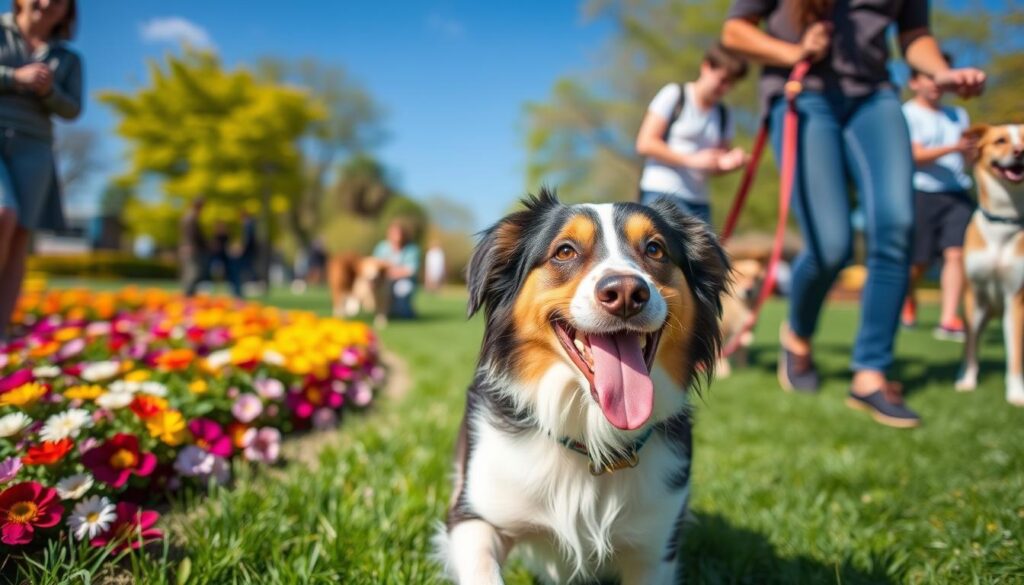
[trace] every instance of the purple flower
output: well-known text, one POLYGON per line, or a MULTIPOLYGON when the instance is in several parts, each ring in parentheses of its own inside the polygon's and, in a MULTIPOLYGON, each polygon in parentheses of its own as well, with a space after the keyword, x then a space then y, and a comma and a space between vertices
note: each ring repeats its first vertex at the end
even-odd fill
POLYGON ((257 418, 262 413, 263 407, 261 400, 253 394, 246 393, 239 396, 235 401, 231 409, 232 413, 239 422, 246 424, 250 423, 257 418))
POLYGON ((86 341, 80 337, 69 341, 58 351, 58 360, 66 360, 79 354, 86 348, 86 341))
POLYGON ((356 406, 362 407, 367 405, 371 402, 373 397, 372 386, 365 381, 361 380, 353 384, 349 389, 346 396, 351 399, 356 406))
POLYGON ((272 463, 276 461, 279 455, 280 448, 281 434, 276 428, 270 427, 264 427, 258 430, 251 429, 245 434, 249 435, 246 438, 248 444, 244 451, 244 455, 247 460, 265 463, 272 463))
POLYGON ((16 457, 10 457, 0 462, 0 484, 6 483, 12 480, 18 473, 22 466, 22 462, 20 458, 16 457))
POLYGON ((220 484, 226 483, 229 477, 229 469, 225 459, 214 455, 194 445, 188 445, 180 451, 174 465, 174 469, 181 475, 187 477, 196 477, 202 479, 214 478, 220 484))

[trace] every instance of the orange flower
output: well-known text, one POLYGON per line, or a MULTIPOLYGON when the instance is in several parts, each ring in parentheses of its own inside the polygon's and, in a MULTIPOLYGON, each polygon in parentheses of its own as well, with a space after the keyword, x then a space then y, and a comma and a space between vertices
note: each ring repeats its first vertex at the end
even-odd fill
POLYGON ((250 427, 241 423, 235 422, 227 425, 227 433, 231 440, 236 449, 242 449, 246 447, 245 436, 250 427))
POLYGON ((169 403, 165 399, 155 396, 144 394, 137 394, 134 398, 129 406, 132 411, 141 419, 145 420, 167 409, 169 403))
POLYGON ((150 372, 146 370, 136 370, 129 373, 124 376, 124 380, 130 382, 141 382, 149 380, 151 376, 150 372))
POLYGON ((73 441, 69 438, 65 438, 58 441, 46 441, 38 445, 30 447, 26 450, 26 455, 22 457, 22 462, 26 465, 51 465, 61 460, 73 447, 73 441))
POLYGON ((167 371, 176 371, 185 369, 196 360, 196 355, 193 350, 186 348, 167 351, 156 358, 156 365, 162 370, 167 371))
POLYGON ((34 358, 46 358, 56 353, 60 349, 61 345, 59 342, 54 341, 50 341, 34 347, 30 350, 29 355, 34 358))

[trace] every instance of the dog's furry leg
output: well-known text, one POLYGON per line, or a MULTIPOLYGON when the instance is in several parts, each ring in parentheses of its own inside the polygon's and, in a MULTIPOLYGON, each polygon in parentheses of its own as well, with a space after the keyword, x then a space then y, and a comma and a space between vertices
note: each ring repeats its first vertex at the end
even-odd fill
POLYGON ((1006 385, 1006 401, 1016 406, 1024 406, 1024 321, 1024 291, 1007 296, 1004 314, 1004 331, 1007 360, 1006 385))
POLYGON ((964 349, 964 356, 960 374, 955 384, 955 390, 963 392, 976 390, 979 371, 978 351, 981 334, 989 318, 991 310, 989 307, 990 303, 983 299, 978 299, 977 293, 968 286, 964 298, 964 306, 966 321, 966 327, 964 349))
POLYGON ((502 585, 501 566, 508 551, 508 544, 491 524, 479 519, 467 519, 450 528, 447 535, 446 563, 456 582, 463 585, 502 585))

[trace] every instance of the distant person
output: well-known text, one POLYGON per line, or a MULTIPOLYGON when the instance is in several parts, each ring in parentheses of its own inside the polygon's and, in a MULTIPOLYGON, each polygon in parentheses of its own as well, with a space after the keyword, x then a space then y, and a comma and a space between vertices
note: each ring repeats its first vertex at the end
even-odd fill
POLYGON ((236 258, 231 254, 230 245, 231 247, 230 236, 226 224, 222 221, 216 221, 211 241, 208 274, 212 274, 214 265, 219 265, 224 279, 229 285, 235 297, 242 298, 241 282, 238 274, 236 258))
POLYGON ((259 253, 256 222, 252 214, 243 210, 241 218, 241 249, 237 261, 237 267, 239 280, 244 283, 260 280, 256 267, 259 253))
POLYGON ((738 170, 747 162, 748 157, 742 149, 730 146, 734 135, 734 125, 722 100, 736 82, 747 74, 747 65, 744 59, 716 44, 706 52, 700 67, 699 77, 693 82, 683 84, 671 83, 661 88, 650 104, 637 136, 636 147, 638 154, 646 157, 640 183, 640 203, 651 204, 660 197, 669 197, 682 211, 711 223, 711 211, 707 181, 709 177, 738 170))
POLYGON ((22 285, 31 232, 37 230, 59 230, 65 226, 61 201, 60 185, 57 179, 52 116, 70 120, 77 118, 82 111, 82 68, 80 56, 69 48, 67 42, 73 38, 77 21, 77 9, 75 0, 14 0, 13 12, 0 15, 0 342, 6 341, 11 318, 22 285))
MULTIPOLYGON (((963 259, 964 236, 975 206, 969 192, 973 184, 966 168, 977 145, 975 140, 963 137, 963 133, 969 126, 969 117, 963 108, 943 105, 943 91, 931 77, 913 69, 909 84, 915 95, 902 106, 909 129, 914 163, 915 217, 912 262, 910 273, 910 291, 903 306, 902 323, 909 328, 917 324, 917 306, 914 288, 932 262, 941 257, 942 265, 940 278, 941 294, 940 321, 933 334, 937 339, 963 341, 965 334, 964 324, 958 313, 965 282, 963 259)), ((944 55, 948 64, 950 56, 944 55)))
POLYGON ((210 260, 210 250, 201 223, 201 215, 205 202, 204 197, 198 197, 191 202, 181 220, 179 234, 179 257, 181 264, 181 273, 184 292, 186 296, 190 297, 194 295, 199 284, 204 281, 211 281, 211 276, 209 272, 210 260))
POLYGON ((385 261, 388 265, 387 274, 391 283, 392 299, 390 316, 399 319, 407 319, 415 317, 412 305, 412 300, 415 290, 415 280, 419 269, 420 255, 420 247, 413 243, 406 227, 396 220, 387 227, 386 239, 378 243, 373 252, 374 257, 385 261))
POLYGON ((311 242, 308 253, 305 280, 309 285, 319 285, 324 283, 327 261, 327 252, 322 238, 318 237, 311 242))
POLYGON ((852 351, 853 376, 845 404, 868 412, 881 424, 903 428, 919 426, 920 418, 903 400, 901 386, 888 378, 901 306, 907 290, 913 209, 911 145, 899 98, 889 78, 889 40, 886 31, 895 26, 896 38, 910 66, 932 77, 939 86, 967 97, 981 94, 986 76, 979 69, 950 69, 929 29, 929 0, 862 0, 855 2, 824 0, 733 0, 723 30, 724 45, 764 64, 760 85, 762 103, 766 106, 776 160, 781 157, 783 127, 788 105, 784 96, 791 69, 804 60, 812 64, 794 103, 799 116, 799 139, 792 199, 805 247, 794 263, 787 323, 782 330, 778 376, 783 389, 811 393, 819 391, 820 378, 812 353, 812 343, 827 294, 854 250, 849 187, 852 183, 865 213, 868 277, 862 293, 860 323, 852 351))
POLYGON ((431 292, 435 292, 439 291, 445 282, 446 272, 446 263, 444 251, 439 240, 434 239, 425 254, 424 263, 424 281, 425 289, 431 292))

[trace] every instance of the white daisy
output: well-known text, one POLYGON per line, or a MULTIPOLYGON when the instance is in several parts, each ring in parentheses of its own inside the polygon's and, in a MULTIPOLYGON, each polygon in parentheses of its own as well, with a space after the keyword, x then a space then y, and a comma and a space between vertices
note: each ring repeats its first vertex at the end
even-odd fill
POLYGON ((79 499, 84 496, 93 485, 93 477, 87 473, 80 473, 65 478, 57 482, 55 488, 59 496, 63 499, 68 500, 74 500, 79 499))
POLYGON ((76 504, 68 519, 68 523, 74 536, 79 540, 90 539, 108 530, 117 517, 116 508, 106 497, 92 496, 76 504))
POLYGON ((69 437, 76 437, 81 429, 91 425, 91 418, 89 412, 83 409, 70 409, 64 412, 53 415, 48 418, 40 431, 40 437, 45 441, 57 441, 69 437))
POLYGON ((38 379, 45 378, 54 378, 61 374, 61 368, 51 365, 46 366, 40 366, 33 368, 32 373, 34 377, 38 379))
POLYGON ((120 371, 120 363, 113 361, 99 361, 88 364, 84 367, 80 375, 83 380, 90 382, 99 382, 107 380, 117 375, 120 371))
POLYGON ((155 381, 145 381, 141 383, 139 392, 159 397, 163 397, 167 395, 167 387, 162 383, 155 381))
POLYGON ((208 367, 214 370, 219 370, 231 363, 231 352, 227 349, 223 349, 214 352, 207 356, 206 363, 208 367))
POLYGON ((0 438, 6 438, 16 435, 27 427, 33 422, 31 418, 21 412, 16 412, 0 417, 0 438))
POLYGON ((96 398, 96 404, 104 409, 114 410, 126 407, 133 401, 134 395, 129 392, 107 392, 96 398))
POLYGON ((278 352, 273 350, 268 349, 263 351, 262 357, 263 361, 269 365, 282 366, 285 364, 285 358, 282 354, 278 352))
POLYGON ((121 393, 131 395, 142 390, 142 383, 135 381, 130 381, 118 380, 109 384, 107 388, 108 392, 115 393, 121 393))

